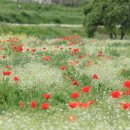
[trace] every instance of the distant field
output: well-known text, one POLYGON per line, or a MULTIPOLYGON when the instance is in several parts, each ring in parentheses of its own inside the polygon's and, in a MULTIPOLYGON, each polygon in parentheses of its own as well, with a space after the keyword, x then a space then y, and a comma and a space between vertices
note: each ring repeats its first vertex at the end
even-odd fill
MULTIPOLYGON (((6 24, 2 23, 1 25, 0 23, 0 34, 6 34, 10 33, 14 35, 21 34, 25 34, 25 35, 37 37, 41 39, 49 39, 58 37, 62 36, 71 35, 79 35, 83 38, 87 38, 87 35, 85 29, 81 26, 83 25, 72 25, 66 24, 68 25, 60 24, 45 24, 41 25, 43 24, 38 25, 28 24, 6 24)), ((102 27, 101 26, 95 34, 95 38, 100 40, 103 39, 109 39, 109 35, 106 30, 102 27)), ((130 39, 129 35, 130 33, 130 32, 128 32, 125 37, 124 39, 128 40, 129 39, 130 39)), ((117 33, 118 35, 118 40, 119 38, 119 33, 117 33)))
POLYGON ((10 2, 2 0, 1 2, 0 0, 0 22, 13 23, 24 23, 33 24, 50 23, 68 24, 82 24, 83 18, 83 13, 81 8, 73 8, 61 6, 55 5, 41 5, 37 3, 21 3, 21 8, 19 11, 17 2, 10 2))

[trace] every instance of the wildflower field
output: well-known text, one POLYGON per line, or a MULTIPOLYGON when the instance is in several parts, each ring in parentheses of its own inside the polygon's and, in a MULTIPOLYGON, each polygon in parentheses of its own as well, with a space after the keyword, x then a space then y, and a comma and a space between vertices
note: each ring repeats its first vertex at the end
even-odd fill
POLYGON ((130 130, 130 44, 129 40, 106 40, 86 39, 77 35, 61 37, 50 39, 41 40, 37 38, 24 35, 1 34, 0 37, 0 130, 130 130))

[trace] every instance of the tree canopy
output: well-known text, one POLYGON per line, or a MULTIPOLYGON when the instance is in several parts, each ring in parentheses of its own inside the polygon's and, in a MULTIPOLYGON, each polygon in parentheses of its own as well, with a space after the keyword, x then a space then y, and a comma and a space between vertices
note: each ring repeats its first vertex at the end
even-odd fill
POLYGON ((84 9, 85 19, 83 24, 86 29, 86 31, 88 35, 88 37, 90 37, 94 36, 94 32, 96 31, 98 26, 103 25, 109 33, 111 39, 116 38, 116 27, 118 26, 119 28, 121 37, 120 37, 122 40, 125 34, 130 28, 130 0, 94 0, 92 1, 87 3, 84 9))

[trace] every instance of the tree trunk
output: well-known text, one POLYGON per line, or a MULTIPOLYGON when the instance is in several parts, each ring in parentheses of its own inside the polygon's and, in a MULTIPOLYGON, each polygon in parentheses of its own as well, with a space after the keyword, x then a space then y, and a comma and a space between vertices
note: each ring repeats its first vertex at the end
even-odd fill
POLYGON ((117 37, 115 32, 114 31, 115 40, 117 37))
POLYGON ((109 35, 111 40, 112 38, 113 40, 113 34, 111 32, 109 35))
POLYGON ((122 41, 125 35, 122 31, 121 35, 121 39, 122 41))

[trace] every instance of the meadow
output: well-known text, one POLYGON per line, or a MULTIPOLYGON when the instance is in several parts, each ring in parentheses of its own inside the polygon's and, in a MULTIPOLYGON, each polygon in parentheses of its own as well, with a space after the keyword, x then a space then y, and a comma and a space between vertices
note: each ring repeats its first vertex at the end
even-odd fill
POLYGON ((20 34, 14 35, 10 33, 8 34, 0 34, 0 102, 0 130, 15 130, 13 129, 22 130, 33 130, 37 129, 42 130, 111 130, 129 130, 130 126, 129 122, 130 118, 130 103, 129 99, 130 93, 130 66, 129 68, 130 60, 130 47, 129 40, 105 40, 87 39, 78 35, 61 36, 53 38, 42 40, 37 37, 20 34))
POLYGON ((82 25, 84 17, 83 12, 83 7, 74 7, 74 8, 56 5, 42 5, 34 3, 21 3, 21 9, 18 9, 18 3, 5 0, 0 0, 0 130, 130 130, 130 52, 129 29, 126 34, 124 40, 118 40, 119 36, 119 26, 114 30, 117 34, 117 40, 110 40, 108 32, 106 31, 104 27, 100 26, 95 33, 95 38, 88 38, 85 29, 82 25))

